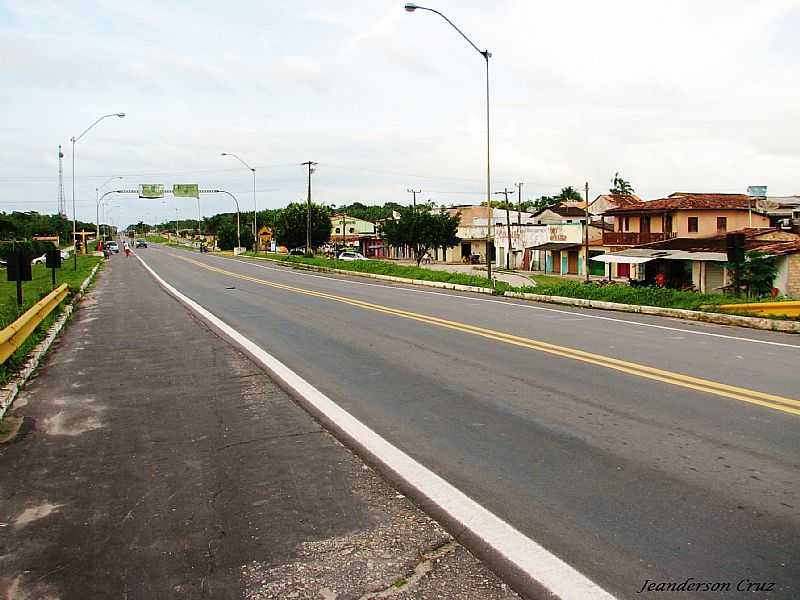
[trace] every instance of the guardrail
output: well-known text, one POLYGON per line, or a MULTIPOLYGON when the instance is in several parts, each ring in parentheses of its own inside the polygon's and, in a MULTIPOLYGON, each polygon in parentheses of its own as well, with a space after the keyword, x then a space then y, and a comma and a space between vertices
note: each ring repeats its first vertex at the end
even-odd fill
POLYGON ((720 305, 714 308, 728 312, 743 312, 755 314, 796 317, 800 316, 800 301, 789 301, 785 302, 771 302, 734 304, 720 305))
POLYGON ((29 309, 15 321, 0 332, 0 364, 5 362, 24 342, 36 328, 61 302, 67 296, 69 289, 67 284, 61 284, 29 309))

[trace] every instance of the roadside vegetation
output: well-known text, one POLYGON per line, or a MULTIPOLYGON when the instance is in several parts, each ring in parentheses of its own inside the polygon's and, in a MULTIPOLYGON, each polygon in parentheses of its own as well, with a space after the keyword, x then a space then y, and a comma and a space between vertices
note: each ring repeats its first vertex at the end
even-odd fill
POLYGON ((700 306, 709 306, 749 301, 748 300, 720 294, 707 294, 654 287, 633 287, 622 284, 604 284, 592 282, 588 284, 578 281, 547 277, 546 281, 543 277, 535 276, 536 285, 513 290, 518 292, 552 296, 558 296, 638 305, 695 310, 700 310, 700 306))
MULTIPOLYGON (((479 287, 492 288, 491 282, 488 278, 477 275, 472 275, 427 269, 410 265, 398 264, 388 261, 372 260, 346 261, 316 257, 270 255, 270 257, 287 263, 306 264, 328 268, 392 276, 413 279, 442 282, 479 287)), ((251 252, 245 255, 253 256, 251 252)))
MULTIPOLYGON (((533 275, 532 279, 537 284, 529 287, 515 287, 500 281, 495 282, 494 291, 499 295, 507 291, 641 305, 694 310, 707 310, 715 305, 749 302, 754 300, 719 294, 702 294, 695 292, 653 287, 633 287, 622 284, 611 284, 596 282, 588 283, 544 275, 533 275)), ((366 261, 345 261, 297 256, 280 256, 272 255, 269 257, 291 264, 306 264, 342 270, 380 274, 419 280, 436 281, 487 288, 492 288, 492 284, 487 277, 433 270, 385 261, 372 260, 366 261)))
MULTIPOLYGON (((16 283, 7 281, 3 272, 0 282, 0 327, 4 328, 14 321, 32 306, 52 290, 51 270, 42 265, 32 265, 32 281, 23 282, 23 306, 18 308, 16 302, 16 283)), ((56 270, 56 286, 67 283, 72 294, 78 290, 91 271, 102 259, 91 255, 78 255, 78 270, 73 270, 73 258, 62 260, 62 267, 56 270)), ((46 332, 56 319, 60 311, 56 310, 49 315, 14 354, 0 367, 0 384, 4 384, 12 373, 22 365, 28 352, 46 336, 46 332)))

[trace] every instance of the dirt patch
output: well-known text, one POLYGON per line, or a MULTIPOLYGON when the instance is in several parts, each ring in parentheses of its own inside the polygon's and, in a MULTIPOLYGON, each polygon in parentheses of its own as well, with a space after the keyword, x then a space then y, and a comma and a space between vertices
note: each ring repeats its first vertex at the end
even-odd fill
POLYGON ((301 544, 296 561, 280 565, 270 565, 254 562, 241 568, 245 599, 250 600, 282 599, 313 600, 376 600, 386 598, 402 600, 422 600, 449 597, 465 600, 511 600, 519 597, 480 563, 433 520, 428 517, 403 495, 395 492, 368 467, 363 467, 360 473, 353 474, 357 494, 363 497, 376 517, 373 527, 344 536, 301 544))

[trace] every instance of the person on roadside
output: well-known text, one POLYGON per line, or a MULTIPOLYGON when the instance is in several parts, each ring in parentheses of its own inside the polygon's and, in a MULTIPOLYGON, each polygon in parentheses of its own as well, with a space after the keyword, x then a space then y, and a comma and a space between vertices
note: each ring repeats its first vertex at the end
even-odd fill
POLYGON ((123 241, 123 247, 126 257, 130 256, 130 247, 127 241, 123 241))

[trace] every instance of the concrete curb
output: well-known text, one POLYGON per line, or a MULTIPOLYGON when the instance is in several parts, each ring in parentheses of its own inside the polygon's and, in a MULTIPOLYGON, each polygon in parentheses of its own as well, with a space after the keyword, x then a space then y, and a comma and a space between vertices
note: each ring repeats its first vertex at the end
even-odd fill
MULTIPOLYGON (((699 311, 619 303, 595 300, 514 292, 503 292, 502 297, 535 301, 539 302, 622 312, 636 313, 733 326, 790 333, 800 333, 800 322, 699 311)), ((295 269, 357 276, 400 283, 494 295, 494 290, 479 287, 405 278, 323 267, 298 263, 291 263, 266 257, 245 257, 287 265, 295 269)))
POLYGON ((24 366, 12 379, 12 380, 0 389, 0 420, 12 405, 22 387, 39 365, 42 358, 47 352, 73 312, 75 307, 80 300, 86 288, 91 282, 102 263, 97 264, 81 285, 78 291, 69 304, 65 306, 61 314, 50 328, 46 337, 36 346, 32 349, 24 366))
POLYGON ((465 547, 523 597, 530 600, 559 599, 614 600, 614 596, 473 500, 374 432, 274 357, 212 313, 167 283, 139 257, 142 264, 166 292, 207 324, 211 330, 247 355, 264 370, 330 433, 374 468, 393 486, 411 499, 425 512, 451 533, 456 541, 465 547))
POLYGON ((668 317, 733 326, 792 333, 800 333, 800 322, 754 317, 680 309, 665 308, 641 305, 635 305, 593 300, 514 292, 504 292, 505 297, 529 300, 540 302, 616 311, 668 317))
POLYGON ((266 257, 258 257, 246 256, 243 258, 268 261, 278 264, 287 265, 294 269, 336 274, 351 275, 367 278, 398 283, 409 284, 459 291, 464 291, 483 294, 494 295, 494 290, 487 288, 427 280, 410 279, 401 277, 324 267, 299 263, 291 263, 266 257))

